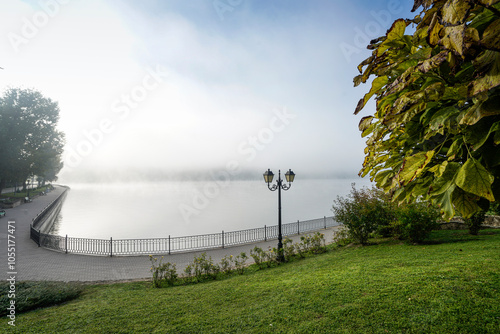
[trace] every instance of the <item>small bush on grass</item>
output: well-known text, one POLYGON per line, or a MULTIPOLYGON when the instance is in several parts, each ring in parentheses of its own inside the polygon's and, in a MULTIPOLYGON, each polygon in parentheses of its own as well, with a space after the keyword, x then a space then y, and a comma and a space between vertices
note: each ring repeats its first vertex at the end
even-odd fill
POLYGON ((334 234, 333 241, 336 245, 337 246, 342 247, 350 244, 354 242, 354 239, 349 235, 348 230, 349 229, 343 228, 342 228, 334 234))
POLYGON ((439 212, 433 207, 421 202, 414 203, 405 205, 399 209, 397 213, 398 217, 398 223, 393 224, 394 229, 401 239, 416 243, 420 243, 430 236, 431 231, 438 228, 439 224, 437 221, 439 217, 439 212))
POLYGON ((469 234, 473 235, 477 235, 479 231, 481 228, 481 226, 485 220, 485 212, 481 211, 474 214, 469 218, 465 219, 465 223, 467 224, 469 232, 469 234))
POLYGON ((355 184, 353 182, 350 194, 345 198, 338 196, 333 205, 334 219, 345 226, 348 230, 349 237, 364 245, 368 243, 368 239, 371 233, 377 230, 378 227, 385 226, 389 226, 394 219, 394 214, 393 205, 389 203, 388 196, 381 191, 373 187, 371 189, 365 188, 359 190, 355 188, 355 184))
POLYGON ((259 268, 259 269, 263 269, 266 264, 266 258, 267 260, 266 252, 261 248, 257 246, 255 246, 251 251, 250 249, 250 254, 253 259, 255 263, 259 268))
POLYGON ((234 262, 236 269, 239 274, 243 274, 244 272, 245 264, 248 258, 248 257, 245 252, 241 252, 239 256, 238 254, 235 258, 234 262))
POLYGON ((176 265, 169 262, 165 263, 162 262, 164 257, 162 256, 159 260, 151 255, 149 256, 151 263, 151 267, 150 271, 152 272, 153 278, 153 286, 157 288, 162 286, 161 285, 164 280, 168 285, 173 285, 176 281, 178 276, 176 270, 176 265))
MULTIPOLYGON (((241 252, 238 256, 233 257, 233 255, 225 256, 221 259, 220 264, 214 264, 212 258, 205 253, 194 257, 193 262, 188 264, 185 269, 183 278, 179 278, 176 271, 176 265, 169 262, 162 263, 164 257, 156 258, 151 255, 149 256, 151 263, 151 271, 153 274, 153 286, 157 288, 164 286, 164 281, 169 286, 182 284, 203 282, 207 279, 216 279, 223 275, 230 276, 233 271, 233 267, 238 274, 244 274, 246 269, 246 264, 248 257, 245 252, 241 252)), ((287 261, 292 260, 298 253, 302 258, 307 254, 317 254, 327 251, 324 234, 318 232, 313 235, 306 235, 301 237, 302 242, 296 245, 288 238, 283 239, 285 259, 287 261)), ((260 248, 256 246, 250 252, 251 256, 254 260, 256 265, 262 270, 265 266, 269 267, 279 264, 277 258, 278 250, 274 248, 264 251, 260 248)))
MULTIPOLYGON (((18 314, 39 308, 52 306, 75 299, 84 291, 83 285, 76 283, 55 282, 45 281, 25 281, 23 282, 16 282, 15 294, 16 308, 16 314, 18 314)), ((0 317, 8 314, 7 308, 9 307, 11 298, 9 299, 10 283, 5 281, 0 283, 0 317)))
POLYGON ((233 266, 233 255, 227 256, 226 254, 221 260, 220 266, 220 270, 225 274, 229 274, 232 270, 233 266))

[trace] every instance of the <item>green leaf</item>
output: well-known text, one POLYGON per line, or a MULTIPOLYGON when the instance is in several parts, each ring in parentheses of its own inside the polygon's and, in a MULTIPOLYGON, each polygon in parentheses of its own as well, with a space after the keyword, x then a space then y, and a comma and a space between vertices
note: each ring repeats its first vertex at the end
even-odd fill
POLYGON ((456 181, 456 185, 465 191, 478 196, 483 197, 487 199, 492 202, 496 201, 492 192, 491 186, 494 181, 494 176, 489 173, 484 166, 482 166, 480 162, 473 158, 469 158, 466 163, 462 166, 457 175, 456 181))
POLYGON ((489 131, 494 132, 494 144, 496 145, 500 144, 500 122, 496 122, 489 131))
POLYGON ((452 197, 453 193, 456 187, 453 183, 452 185, 448 187, 445 191, 438 195, 433 198, 433 203, 437 204, 439 206, 444 219, 447 220, 451 219, 454 216, 455 212, 452 201, 452 197))
POLYGON ((462 118, 460 119, 459 124, 472 125, 476 124, 480 120, 485 117, 496 115, 500 115, 500 96, 497 95, 490 98, 485 101, 477 103, 470 107, 468 111, 464 114, 462 118))
POLYGON ((465 134, 465 139, 467 143, 471 145, 473 150, 478 150, 485 143, 488 138, 490 134, 490 127, 491 127, 490 123, 485 120, 470 127, 470 128, 465 134))
POLYGON ((454 106, 449 106, 451 107, 446 107, 439 110, 432 116, 430 123, 430 127, 432 130, 436 130, 439 128, 444 126, 446 121, 450 118, 452 117, 456 117, 458 113, 458 109, 454 106))
POLYGON ((455 155, 459 153, 464 144, 464 140, 462 136, 460 136, 455 140, 454 140, 452 144, 449 148, 447 154, 447 156, 451 158, 455 156, 455 155))

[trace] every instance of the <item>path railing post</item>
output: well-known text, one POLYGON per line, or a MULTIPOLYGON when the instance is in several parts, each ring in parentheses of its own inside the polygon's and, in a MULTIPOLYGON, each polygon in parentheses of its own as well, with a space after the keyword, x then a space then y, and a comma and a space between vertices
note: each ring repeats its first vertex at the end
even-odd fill
POLYGON ((327 228, 326 221, 326 216, 324 216, 324 228, 326 229, 327 228))
POLYGON ((110 237, 110 257, 114 256, 113 255, 113 253, 112 244, 113 246, 112 241, 112 237, 110 237))
POLYGON ((300 232, 300 227, 299 223, 300 223, 298 219, 297 221, 297 233, 299 236, 300 232))
POLYGON ((65 252, 67 255, 68 251, 68 236, 66 233, 65 240, 65 252))
POLYGON ((168 241, 168 253, 170 256, 171 252, 171 237, 169 234, 168 241))
POLYGON ((222 247, 224 250, 224 230, 222 230, 222 247))
POLYGON ((264 241, 267 241, 267 227, 265 224, 264 229, 264 241))

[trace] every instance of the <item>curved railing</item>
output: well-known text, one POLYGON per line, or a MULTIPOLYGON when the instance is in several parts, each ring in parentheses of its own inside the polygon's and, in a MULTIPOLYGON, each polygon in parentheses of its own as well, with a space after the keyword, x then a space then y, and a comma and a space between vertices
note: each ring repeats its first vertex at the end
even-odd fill
POLYGON ((65 197, 70 187, 64 186, 59 186, 64 188, 63 192, 54 200, 49 204, 36 216, 32 219, 32 223, 30 225, 30 236, 32 240, 34 240, 40 247, 40 231, 46 220, 54 211, 62 201, 65 197))
MULTIPOLYGON (((109 256, 120 255, 168 254, 228 247, 232 246, 276 239, 278 238, 278 225, 259 228, 200 235, 176 237, 132 239, 99 239, 79 238, 42 233, 31 225, 31 237, 39 246, 66 253, 109 256)), ((312 231, 316 231, 339 225, 331 216, 317 219, 304 221, 299 221, 282 225, 282 236, 290 236, 312 231)))

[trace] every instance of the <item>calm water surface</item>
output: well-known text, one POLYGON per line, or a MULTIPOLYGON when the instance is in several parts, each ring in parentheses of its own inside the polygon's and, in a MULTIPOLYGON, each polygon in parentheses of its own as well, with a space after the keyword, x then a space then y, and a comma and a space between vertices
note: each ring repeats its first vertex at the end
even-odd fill
MULTIPOLYGON (((69 192, 51 232, 55 234, 91 238, 147 238, 204 234, 260 227, 277 224, 278 208, 278 191, 271 192, 263 181, 233 181, 217 184, 213 182, 201 181, 199 182, 176 182, 113 184, 72 184, 69 192)), ((282 191, 282 223, 332 216, 331 206, 337 195, 344 196, 349 193, 353 181, 358 188, 369 184, 368 180, 358 179, 354 180, 346 179, 302 180, 296 179, 289 191, 282 191)))

